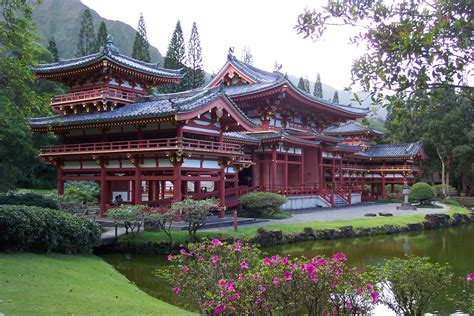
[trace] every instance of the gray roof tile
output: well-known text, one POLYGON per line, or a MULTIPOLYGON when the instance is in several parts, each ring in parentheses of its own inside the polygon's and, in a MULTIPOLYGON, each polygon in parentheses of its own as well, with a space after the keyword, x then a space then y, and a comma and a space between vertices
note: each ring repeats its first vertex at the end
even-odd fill
POLYGON ((324 134, 328 134, 339 135, 347 134, 360 133, 371 132, 377 135, 383 135, 384 133, 382 132, 369 127, 364 126, 357 122, 351 121, 353 122, 348 122, 340 125, 327 128, 323 131, 324 134))

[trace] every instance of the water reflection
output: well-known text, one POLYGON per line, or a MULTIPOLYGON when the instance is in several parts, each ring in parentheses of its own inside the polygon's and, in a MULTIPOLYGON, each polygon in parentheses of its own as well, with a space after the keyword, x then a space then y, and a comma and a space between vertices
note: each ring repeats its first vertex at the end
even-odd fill
MULTIPOLYGON (((325 255, 330 256, 338 252, 344 252, 349 259, 349 264, 366 270, 367 266, 382 263, 385 259, 405 256, 405 254, 430 257, 433 262, 449 263, 455 275, 459 277, 465 276, 467 272, 474 271, 474 223, 457 227, 420 232, 369 237, 310 242, 304 242, 275 247, 268 247, 262 250, 271 254, 297 256, 304 255, 308 257, 319 255, 325 255)), ((107 254, 102 256, 130 280, 150 295, 175 305, 190 308, 186 302, 179 301, 178 297, 174 296, 171 291, 171 285, 155 274, 155 270, 168 264, 164 256, 154 256, 132 255, 131 260, 126 260, 123 254, 107 254)), ((454 308, 445 301, 436 302, 435 309, 445 314, 455 312, 454 308)))

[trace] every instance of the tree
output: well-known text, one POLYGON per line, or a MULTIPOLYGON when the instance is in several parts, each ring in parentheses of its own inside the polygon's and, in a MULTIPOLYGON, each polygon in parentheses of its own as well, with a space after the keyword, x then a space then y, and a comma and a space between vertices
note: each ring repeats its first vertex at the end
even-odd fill
POLYGON ((352 68, 353 82, 357 81, 365 91, 370 92, 375 101, 382 101, 384 91, 394 91, 397 95, 385 98, 390 101, 396 98, 404 100, 416 91, 432 92, 434 88, 447 85, 460 88, 464 92, 472 90, 465 78, 471 73, 474 57, 472 50, 472 0, 453 0, 439 1, 435 0, 419 1, 402 0, 394 2, 372 1, 328 0, 327 5, 319 10, 306 9, 298 18, 297 32, 316 39, 322 38, 327 28, 338 25, 347 25, 357 27, 360 32, 349 39, 351 43, 358 46, 365 46, 367 52, 354 61, 352 68))
POLYGON ((318 72, 317 77, 314 85, 313 94, 313 95, 319 98, 323 98, 323 93, 321 80, 320 75, 318 72))
POLYGON ((107 42, 107 38, 108 34, 106 25, 104 21, 102 21, 99 27, 99 29, 97 35, 97 41, 96 45, 98 49, 104 48, 107 42))
POLYGON ((141 61, 150 62, 150 52, 149 45, 143 14, 140 15, 137 32, 136 32, 134 44, 133 48, 132 57, 141 61))
POLYGON ((242 60, 243 62, 248 64, 253 65, 253 56, 250 47, 246 46, 242 48, 242 60))
POLYGON ((332 100, 332 103, 334 103, 338 104, 339 103, 339 99, 338 92, 337 89, 334 93, 332 100))
POLYGON ((83 12, 81 18, 81 26, 79 35, 79 39, 77 44, 76 57, 86 56, 97 52, 98 50, 92 15, 90 10, 87 7, 83 12))
POLYGON ((300 77, 297 88, 298 87, 301 90, 305 92, 310 93, 309 80, 306 78, 300 77))
MULTIPOLYGON (((164 59, 164 67, 170 69, 180 69, 184 67, 185 59, 185 46, 183 34, 181 26, 180 21, 178 20, 168 47, 166 55, 164 59)), ((184 82, 183 85, 178 86, 174 85, 169 85, 160 87, 159 90, 163 92, 175 92, 184 90, 184 82)))
POLYGON ((122 205, 115 208, 111 209, 107 211, 107 216, 117 222, 122 224, 126 229, 126 234, 128 234, 129 230, 133 233, 139 233, 142 225, 146 217, 146 213, 143 209, 143 206, 139 205, 122 205))
POLYGON ((199 35, 196 23, 194 21, 190 37, 188 44, 187 62, 189 69, 186 75, 188 77, 187 79, 188 87, 186 88, 192 89, 196 88, 204 84, 204 73, 202 59, 202 52, 199 35))
POLYGON ((59 55, 55 39, 54 40, 54 36, 53 36, 49 39, 48 44, 48 48, 47 46, 48 51, 52 54, 55 62, 58 62, 59 60, 59 55))

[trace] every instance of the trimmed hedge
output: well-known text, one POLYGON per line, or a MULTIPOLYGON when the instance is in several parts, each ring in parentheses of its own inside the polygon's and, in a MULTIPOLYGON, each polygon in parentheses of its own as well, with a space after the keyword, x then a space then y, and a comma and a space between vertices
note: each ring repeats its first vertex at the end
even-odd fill
POLYGON ((9 193, 0 194, 0 205, 19 205, 34 206, 53 209, 58 209, 58 204, 54 199, 43 196, 38 194, 32 193, 23 193, 7 192, 9 193))
POLYGON ((245 209, 251 213, 257 216, 262 216, 271 215, 279 211, 282 205, 287 202, 287 198, 281 195, 269 192, 251 192, 247 193, 240 198, 240 201, 245 209))
POLYGON ((432 187, 428 184, 423 182, 418 182, 413 185, 411 189, 409 197, 410 201, 415 202, 419 202, 422 204, 426 204, 430 203, 433 198, 434 200, 435 194, 432 187))
POLYGON ((32 206, 16 205, 0 205, 0 250, 27 251, 74 253, 90 252, 93 246, 98 245, 101 233, 100 226, 96 223, 88 219, 79 217, 56 210, 32 206))

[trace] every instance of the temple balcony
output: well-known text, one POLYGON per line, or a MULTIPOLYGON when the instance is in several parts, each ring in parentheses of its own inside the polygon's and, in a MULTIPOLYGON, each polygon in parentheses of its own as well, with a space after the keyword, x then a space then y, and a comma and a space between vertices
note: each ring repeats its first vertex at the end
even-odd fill
POLYGON ((249 157, 244 154, 240 145, 203 140, 175 137, 175 138, 123 141, 87 143, 46 146, 41 149, 40 156, 45 157, 77 156, 92 155, 110 155, 133 154, 158 153, 168 154, 181 153, 188 154, 196 153, 200 153, 213 156, 240 157, 238 161, 245 163, 249 162, 249 157))
POLYGON ((88 90, 84 90, 55 96, 52 99, 50 105, 55 112, 64 113, 62 114, 95 111, 103 111, 114 108, 117 104, 130 103, 135 101, 137 93, 108 87, 102 87, 88 90))

